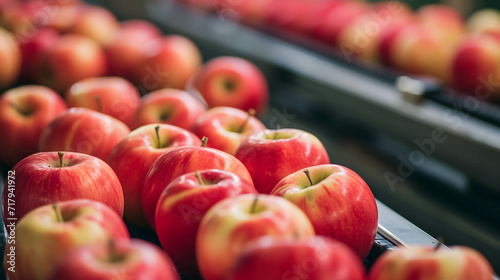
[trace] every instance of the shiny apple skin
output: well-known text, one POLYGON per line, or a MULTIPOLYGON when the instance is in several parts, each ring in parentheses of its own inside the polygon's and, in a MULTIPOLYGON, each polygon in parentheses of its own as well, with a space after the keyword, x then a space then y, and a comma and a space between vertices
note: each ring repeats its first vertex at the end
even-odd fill
POLYGON ((243 141, 251 135, 266 129, 265 125, 255 117, 251 117, 246 124, 242 132, 238 131, 247 118, 249 113, 232 107, 216 107, 208 110, 200 116, 192 130, 199 137, 207 137, 211 140, 207 143, 207 147, 214 148, 225 152, 234 155, 236 151, 243 141))
POLYGON ((172 259, 183 275, 199 276, 196 261, 195 246, 196 236, 201 220, 206 212, 215 204, 223 199, 243 194, 257 194, 256 190, 251 184, 235 174, 221 170, 214 169, 199 171, 200 177, 204 183, 202 186, 194 173, 189 173, 179 177, 169 184, 161 196, 157 205, 155 218, 156 224, 156 232, 165 251, 172 259))
POLYGON ((311 166, 330 163, 329 157, 327 152, 320 140, 308 132, 296 129, 280 129, 278 130, 267 130, 259 132, 247 138, 239 147, 235 155, 245 166, 251 175, 256 188, 260 193, 269 194, 279 181, 288 175, 298 170, 311 166), (273 139, 277 132, 278 139, 273 139))
POLYGON ((204 280, 222 280, 228 277, 232 268, 236 264, 236 259, 250 242, 264 236, 275 236, 281 239, 292 239, 297 240, 314 236, 314 230, 309 220, 300 209, 285 199, 279 197, 267 195, 244 194, 239 196, 224 199, 213 206, 204 216, 199 228, 196 241, 196 251, 197 261, 204 280), (255 212, 251 213, 253 206, 255 202, 255 212))
POLYGON ((368 276, 368 280, 438 280, 446 279, 467 280, 493 280, 494 271, 484 256, 475 250, 471 248, 461 246, 451 247, 450 249, 442 248, 436 251, 435 248, 418 246, 407 248, 397 248, 394 250, 388 251, 378 258, 371 268, 368 276))
POLYGON ((25 157, 38 151, 38 142, 44 128, 55 118, 67 109, 66 103, 57 93, 46 87, 33 85, 17 87, 3 93, 0 97, 0 130, 3 136, 0 139, 0 160, 10 167, 15 165, 19 161, 25 157), (25 115, 25 110, 30 113, 25 115))
POLYGON ((92 155, 106 161, 112 151, 118 143, 130 133, 130 129, 122 122, 110 116, 85 108, 72 108, 57 117, 44 129, 40 138, 39 147, 39 151, 67 151, 78 152, 92 155))
POLYGON ((191 130, 197 120, 206 110, 205 106, 198 100, 190 94, 182 90, 174 89, 161 89, 149 93, 142 98, 141 103, 134 120, 134 127, 137 127, 153 123, 163 123, 177 126, 189 130, 191 130))
POLYGON ((314 184, 312 187, 303 169, 286 177, 276 185, 271 194, 283 197, 292 202, 305 212, 311 221, 318 235, 324 235, 342 241, 352 248, 362 259, 366 258, 373 245, 378 226, 378 211, 375 199, 370 189, 364 180, 353 171, 343 166, 330 164, 315 166, 307 168, 314 184))
POLYGON ((365 280, 366 272, 361 260, 351 249, 341 242, 322 236, 317 236, 300 240, 285 240, 271 236, 267 236, 256 240, 247 246, 242 254, 237 258, 237 262, 230 275, 227 280, 236 280, 273 279, 287 279, 342 280, 365 280))
POLYGON ((83 247, 69 253, 49 279, 50 280, 70 279, 75 280, 127 280, 131 279, 138 280, 178 280, 179 277, 169 257, 156 246, 140 239, 134 239, 130 240, 118 240, 114 241, 113 249, 107 244, 100 243, 83 247), (120 258, 116 261, 114 258, 120 258))
POLYGON ((132 127, 133 120, 141 102, 140 95, 137 89, 128 81, 119 77, 93 77, 81 80, 71 86, 65 94, 65 99, 69 107, 81 107, 91 109, 113 117, 121 121, 130 127, 132 127), (95 100, 99 97, 99 103, 95 100))
POLYGON ((107 242, 111 239, 130 239, 129 233, 122 219, 112 209, 97 201, 78 199, 57 203, 63 218, 66 222, 58 222, 56 213, 52 205, 46 205, 33 210, 17 222, 16 229, 15 259, 16 271, 12 272, 8 270, 8 249, 4 256, 4 268, 10 280, 22 280, 26 279, 41 280, 46 280, 54 270, 59 262, 70 252, 79 247, 91 244, 107 242))
POLYGON ((113 170, 103 161, 95 157, 84 154, 68 152, 64 152, 63 159, 64 167, 60 167, 58 152, 40 152, 27 157, 13 167, 15 188, 13 192, 16 204, 14 216, 4 216, 8 212, 9 196, 8 179, 5 183, 2 200, 4 219, 14 217, 19 219, 35 208, 45 205, 73 199, 89 199, 102 202, 115 211, 121 218, 123 214, 124 201, 122 188, 118 179, 113 170))
POLYGON ((165 152, 176 147, 185 146, 201 146, 201 140, 191 132, 175 126, 164 124, 149 124, 141 127, 133 131, 126 137, 113 149, 107 162, 115 172, 119 179, 123 189, 125 202, 124 211, 124 218, 128 221, 136 225, 146 227, 148 226, 147 222, 142 211, 141 199, 143 182, 151 165, 165 152), (159 148, 155 129, 158 125, 161 144, 161 148, 159 148))
POLYGON ((218 169, 228 171, 236 174, 253 185, 252 178, 243 164, 234 157, 221 151, 215 149, 203 147, 177 147, 166 152, 157 159, 151 167, 145 179, 142 191, 142 205, 144 214, 151 228, 155 229, 155 213, 157 204, 160 197, 165 188, 175 179, 180 176, 189 173, 209 169, 218 169))

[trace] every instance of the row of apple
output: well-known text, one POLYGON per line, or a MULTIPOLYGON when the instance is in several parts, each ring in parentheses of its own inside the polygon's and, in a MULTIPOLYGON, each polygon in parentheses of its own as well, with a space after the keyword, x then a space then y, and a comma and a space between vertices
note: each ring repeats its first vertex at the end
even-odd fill
POLYGON ((429 75, 452 87, 481 100, 500 100, 500 87, 495 79, 500 72, 500 12, 490 9, 479 10, 466 20, 457 12, 448 6, 437 4, 423 6, 415 12, 402 1, 387 1, 370 4, 364 1, 350 0, 281 0, 277 1, 265 0, 180 0, 196 7, 213 11, 225 17, 231 17, 266 30, 271 28, 320 41, 338 50, 349 63, 356 58, 371 63, 378 63, 412 75, 429 75))

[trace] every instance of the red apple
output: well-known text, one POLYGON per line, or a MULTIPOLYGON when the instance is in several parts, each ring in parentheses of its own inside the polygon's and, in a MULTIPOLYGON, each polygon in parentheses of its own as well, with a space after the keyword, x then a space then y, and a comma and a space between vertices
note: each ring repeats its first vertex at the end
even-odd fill
POLYGON ((247 194, 225 199, 214 205, 205 215, 200 224, 196 240, 196 250, 197 262, 204 280, 217 280, 227 279, 232 268, 236 263, 236 259, 250 242, 258 238, 271 235, 284 240, 293 238, 295 240, 307 238, 314 236, 314 231, 310 222, 303 212, 297 207, 285 199, 279 197, 264 195, 247 194))
POLYGON ((267 236, 259 239, 249 244, 238 258, 235 266, 232 270, 231 275, 228 280, 280 279, 313 279, 324 280, 328 279, 345 280, 365 280, 365 269, 359 257, 348 247, 342 243, 325 237, 318 236, 300 240, 289 239, 285 240, 271 236, 267 236))
POLYGON ((242 142, 251 135, 252 135, 267 128, 258 119, 254 117, 252 112, 247 113, 238 109, 230 107, 217 107, 210 109, 200 116, 192 130, 197 136, 201 137, 206 136, 211 140, 207 143, 207 147, 218 149, 230 154, 234 155, 242 142))
POLYGON ((118 143, 130 133, 130 129, 122 122, 114 118, 92 110, 84 108, 73 108, 61 114, 56 118, 42 131, 39 144, 39 151, 70 151, 88 154, 99 158, 104 161, 107 160, 111 152, 118 143))
POLYGON ((319 40, 336 46, 338 42, 338 37, 342 30, 357 18, 362 15, 366 15, 370 11, 368 6, 365 2, 357 1, 333 1, 330 7, 328 7, 318 15, 310 34, 314 38, 319 40))
POLYGON ((42 58, 41 67, 36 78, 36 81, 57 91, 63 93, 71 85, 85 78, 103 76, 106 72, 106 59, 103 49, 94 41, 81 35, 75 35, 71 34, 62 36, 57 40, 55 46, 42 58))
POLYGON ((362 258, 366 258, 373 245, 378 226, 378 212, 375 199, 369 187, 360 176, 353 171, 343 166, 330 164, 310 167, 296 172, 286 177, 278 183, 271 193, 273 195, 281 196, 291 201, 304 211, 311 221, 317 234, 331 237, 348 245, 362 258))
POLYGON ((137 65, 146 58, 143 49, 145 43, 151 40, 159 38, 161 36, 161 32, 156 26, 149 22, 141 20, 128 20, 121 23, 121 28, 117 33, 105 47, 105 50, 108 63, 108 75, 124 77, 129 80, 134 80, 134 77, 137 65))
POLYGON ((140 95, 136 88, 128 81, 119 77, 94 77, 84 79, 72 85, 64 95, 69 107, 80 107, 92 109, 113 117, 121 121, 132 128, 133 119, 140 104, 140 95), (97 97, 100 102, 95 102, 97 97))
POLYGON ((496 100, 500 99, 500 87, 496 81, 497 78, 500 74, 500 37, 489 36, 487 33, 482 35, 472 35, 463 40, 453 57, 451 73, 452 77, 452 84, 459 90, 467 94, 471 95, 480 100, 496 100))
POLYGON ((142 210, 141 199, 143 182, 151 165, 155 162, 157 158, 167 151, 173 148, 183 146, 197 146, 201 145, 201 140, 196 136, 188 131, 178 127, 165 124, 151 124, 139 128, 133 131, 119 143, 116 146, 111 153, 107 161, 120 180, 123 190, 125 202, 124 211, 124 218, 128 221, 140 226, 148 226, 142 210))
POLYGON ((179 277, 169 257, 165 254, 157 247, 147 242, 137 239, 123 240, 111 241, 108 245, 104 244, 96 244, 83 247, 75 250, 68 254, 55 270, 49 279, 50 280, 70 279, 75 280, 106 280, 129 279, 168 280, 178 280, 179 277))
POLYGON ((64 260, 68 253, 79 247, 100 242, 106 242, 111 239, 129 239, 129 234, 123 220, 111 209, 99 201, 83 200, 72 200, 40 207, 30 212, 16 224, 15 222, 8 222, 7 227, 15 237, 15 244, 6 249, 4 257, 4 267, 9 279, 14 280, 28 279, 39 280, 46 280, 57 266, 60 261, 64 260))
POLYGON ((417 12, 417 15, 420 20, 422 25, 429 31, 427 32, 435 33, 439 36, 444 37, 444 40, 450 44, 457 44, 462 37, 466 34, 466 27, 464 19, 459 13, 448 5, 440 4, 430 4, 422 6, 417 12))
POLYGON ((185 37, 177 35, 172 35, 150 41, 143 47, 144 58, 136 67, 135 84, 142 88, 147 92, 158 89, 165 88, 172 88, 183 89, 187 86, 188 81, 199 68, 202 60, 200 51, 194 43, 185 37))
POLYGON ((16 82, 18 78, 21 68, 21 56, 19 47, 16 41, 13 36, 9 32, 4 29, 0 27, 0 59, 1 63, 0 72, 0 89, 4 89, 10 86, 16 82))
POLYGON ((219 150, 203 147, 206 142, 200 147, 180 147, 174 148, 166 152, 156 160, 149 170, 144 182, 142 190, 142 206, 145 217, 152 228, 155 229, 155 213, 157 204, 160 197, 165 188, 175 179, 180 176, 189 173, 209 169, 218 169, 231 172, 239 176, 253 185, 251 177, 244 165, 233 156, 219 150))
POLYGON ((173 260, 177 267, 183 275, 189 275, 194 276, 199 273, 197 267, 195 249, 196 236, 200 222, 207 211, 215 204, 221 200, 226 198, 249 193, 257 194, 257 192, 251 184, 232 173, 225 171, 213 169, 190 173, 181 176, 170 183, 162 194, 158 202, 155 215, 156 225, 156 232, 165 251, 173 260))
POLYGON ((48 88, 41 86, 21 86, 10 90, 4 93, 0 97, 0 130, 4 136, 0 138, 0 160, 9 166, 13 166, 17 162, 25 157, 38 151, 38 144, 40 136, 43 130, 49 123, 66 109, 66 105, 63 99, 55 92, 48 88))
POLYGON ((54 47, 56 43, 59 36, 56 30, 52 28, 45 27, 37 30, 30 36, 26 37, 19 37, 18 40, 22 58, 22 72, 21 74, 23 79, 29 81, 33 81, 41 67, 42 58, 48 51, 54 47))
POLYGON ((119 24, 117 19, 111 12, 104 8, 97 6, 82 5, 78 8, 73 22, 67 31, 65 32, 83 35, 88 37, 94 40, 101 45, 106 45, 119 29, 119 24))
POLYGON ((445 279, 466 280, 470 279, 479 280, 493 280, 493 269, 484 256, 475 250, 470 248, 459 246, 449 249, 445 248, 437 250, 433 248, 419 246, 410 248, 400 247, 393 250, 387 251, 377 259, 370 270, 368 280, 440 280, 445 279))
POLYGON ((279 181, 290 174, 301 169, 311 166, 330 163, 329 157, 326 150, 321 142, 313 135, 307 132, 296 129, 280 129, 276 130, 268 130, 262 131, 250 136, 241 144, 234 156, 243 163, 252 177, 254 183, 257 190, 261 193, 269 194, 279 181))
POLYGON ((219 57, 206 62, 194 78, 194 86, 204 98, 209 107, 226 106, 237 108, 246 111, 252 109, 256 110, 258 116, 262 115, 265 111, 268 105, 269 96, 267 83, 265 78, 261 71, 253 64, 245 59, 233 57, 219 57))
POLYGON ((31 210, 44 205, 75 199, 89 199, 102 202, 112 209, 121 217, 123 213, 124 201, 122 188, 116 175, 106 163, 95 157, 79 153, 43 152, 34 154, 23 159, 13 167, 12 171, 15 175, 15 188, 9 187, 8 180, 5 184, 2 199, 4 219, 15 218, 20 219, 31 210), (15 199, 15 215, 7 215, 8 210, 15 199))
POLYGON ((138 127, 149 124, 156 123, 161 123, 173 125, 190 130, 194 125, 199 116, 206 110, 205 106, 197 99, 190 94, 184 91, 176 89, 161 89, 149 93, 143 97, 135 117, 134 123, 134 127, 138 127))

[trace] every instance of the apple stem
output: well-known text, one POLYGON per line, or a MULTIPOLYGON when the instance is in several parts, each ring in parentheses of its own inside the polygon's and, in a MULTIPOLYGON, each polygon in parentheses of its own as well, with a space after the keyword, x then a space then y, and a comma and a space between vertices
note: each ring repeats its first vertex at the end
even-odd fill
POLYGON ((202 143, 201 147, 206 147, 207 141, 208 143, 208 139, 205 135, 202 139, 202 143))
POLYGON ((197 171, 196 170, 195 175, 200 185, 205 185, 204 181, 202 180, 201 175, 199 171, 197 171))
POLYGON ((94 98, 97 104, 97 111, 101 113, 102 113, 102 104, 100 98, 97 96, 94 98))
POLYGON ((113 239, 109 239, 108 244, 108 246, 110 254, 110 261, 112 262, 116 262, 120 260, 120 257, 118 253, 117 253, 115 240, 113 239))
POLYGON ((248 110, 248 114, 247 117, 239 128, 238 131, 238 133, 242 133, 244 131, 245 127, 251 118, 251 117, 255 116, 256 112, 255 109, 252 108, 248 110))
POLYGON ((60 165, 60 167, 63 167, 63 159, 64 153, 62 152, 58 152, 59 161, 60 165))
POLYGON ((60 210, 60 209, 57 204, 52 204, 52 206, 56 214, 57 220, 59 222, 64 222, 64 220, 62 216, 62 214, 60 210))
POLYGON ((252 204, 250 212, 251 214, 255 213, 256 208, 259 196, 257 195, 254 200, 252 204))
POLYGON ((274 140, 277 140, 278 134, 278 130, 282 127, 278 124, 275 131, 274 136, 274 140))
POLYGON ((305 169, 303 172, 305 173, 309 181, 311 186, 315 185, 314 184, 310 176, 310 173, 308 169, 305 169))
POLYGON ((156 136, 157 140, 157 144, 158 142, 157 147, 158 149, 161 148, 161 144, 160 140, 159 131, 160 126, 156 126, 155 129, 156 136))

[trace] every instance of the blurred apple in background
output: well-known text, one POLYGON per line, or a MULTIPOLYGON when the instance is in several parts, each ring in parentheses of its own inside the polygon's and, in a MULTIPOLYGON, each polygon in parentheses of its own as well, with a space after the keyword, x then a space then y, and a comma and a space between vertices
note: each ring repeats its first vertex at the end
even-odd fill
POLYGON ((65 98, 69 107, 81 107, 91 109, 113 117, 121 121, 130 127, 132 127, 133 120, 141 102, 139 93, 133 84, 123 78, 117 77, 94 77, 81 80, 71 86, 65 94, 65 98), (100 101, 95 101, 97 97, 100 101))
POLYGON ((210 169, 218 169, 232 172, 253 185, 252 179, 244 165, 233 156, 218 150, 204 147, 207 138, 201 147, 180 147, 174 148, 166 152, 157 159, 151 167, 144 181, 142 196, 142 205, 144 214, 151 227, 155 230, 155 212, 158 201, 165 188, 174 180, 180 176, 188 173, 210 169))
POLYGON ((102 7, 85 5, 78 8, 72 23, 66 31, 68 33, 80 34, 92 39, 101 45, 106 45, 114 36, 119 29, 119 23, 113 13, 102 7))
POLYGON ((55 204, 42 206, 28 213, 23 219, 19 220, 15 228, 15 235, 16 239, 14 264, 16 267, 15 272, 8 270, 11 251, 7 249, 4 256, 4 268, 10 280, 24 279, 43 280, 47 279, 61 261, 66 257, 68 253, 84 245, 107 242, 111 239, 129 239, 129 233, 122 219, 111 209, 102 203, 95 201, 81 199, 67 201, 55 204))
POLYGON ((251 135, 258 132, 266 129, 266 127, 256 118, 252 115, 256 112, 252 109, 248 113, 238 109, 229 107, 217 107, 210 109, 200 116, 192 130, 197 136, 201 137, 206 136, 211 140, 207 143, 207 147, 215 148, 230 154, 234 155, 242 142, 251 135))
POLYGON ((267 110, 269 95, 267 82, 261 71, 253 64, 245 59, 234 57, 217 57, 206 62, 200 70, 194 77, 193 84, 206 101, 209 107, 225 106, 237 108, 244 111, 254 109, 257 116, 261 116, 267 110))
POLYGON ((57 267, 49 279, 50 280, 70 279, 75 280, 106 280, 129 279, 168 280, 178 280, 179 277, 169 257, 156 246, 147 242, 138 239, 126 240, 121 239, 102 244, 99 243, 79 248, 69 253, 57 267))
POLYGON ((301 169, 311 166, 330 163, 329 157, 326 150, 320 140, 310 133, 296 129, 280 129, 276 130, 268 130, 262 131, 250 136, 241 144, 234 156, 243 163, 252 177, 256 189, 261 193, 269 194, 280 180, 292 173, 301 169))
POLYGON ((144 45, 148 41, 159 38, 162 34, 158 27, 148 21, 140 20, 127 20, 122 22, 120 28, 104 48, 106 54, 108 65, 108 74, 112 76, 119 76, 127 79, 133 82, 137 64, 138 65, 143 60, 145 55, 143 51, 144 45))
POLYGON ((500 76, 500 37, 490 36, 486 33, 481 35, 472 35, 466 38, 460 45, 454 56, 452 63, 452 77, 453 85, 459 90, 480 100, 496 100, 500 99, 500 87, 496 81, 496 77, 500 76))
POLYGON ((338 37, 342 30, 360 16, 365 15, 370 11, 369 6, 367 3, 359 1, 335 1, 322 12, 318 14, 318 19, 311 31, 311 36, 321 41, 335 46, 338 45, 338 37))
POLYGON ((15 217, 19 219, 31 210, 44 205, 75 199, 89 199, 102 202, 115 211, 120 217, 123 215, 124 201, 122 188, 118 179, 114 172, 106 163, 99 159, 85 154, 65 152, 42 152, 26 157, 14 166, 12 170, 15 174, 15 189, 10 191, 6 182, 3 192, 2 201, 5 223, 7 218, 15 217), (8 215, 8 208, 11 196, 15 197, 15 215, 8 215))
POLYGON ((18 45, 12 34, 0 27, 0 59, 1 63, 0 72, 0 89, 4 89, 14 84, 18 79, 21 68, 21 53, 18 45))
POLYGON ((301 239, 302 240, 288 239, 284 240, 275 236, 266 236, 258 239, 248 245, 238 257, 235 265, 232 270, 228 280, 282 279, 324 279, 347 280, 364 280, 366 274, 364 266, 358 256, 348 247, 342 243, 328 238, 319 236, 301 239))
POLYGON ((140 106, 135 116, 134 127, 138 127, 149 124, 156 123, 160 123, 174 125, 189 130, 191 130, 197 120, 206 110, 205 106, 197 99, 190 94, 184 91, 176 89, 161 89, 149 93, 143 97, 140 103, 140 106))
POLYGON ((11 167, 25 157, 38 151, 38 143, 43 129, 56 117, 66 110, 66 103, 57 93, 50 89, 42 86, 22 86, 5 91, 0 97, 0 130, 4 136, 0 138, 0 161, 11 167))
POLYGON ((271 193, 273 195, 281 196, 289 200, 303 210, 309 218, 314 227, 317 234, 327 236, 343 242, 349 246, 363 259, 367 257, 373 245, 378 226, 378 211, 375 199, 369 187, 360 176, 351 170, 343 166, 330 164, 326 165, 313 166, 296 172, 286 177, 278 183, 271 193))
POLYGON ((274 236, 282 240, 292 239, 297 240, 308 238, 314 235, 314 230, 309 220, 299 208, 283 198, 274 196, 246 194, 225 199, 217 203, 206 213, 200 224, 196 240, 196 255, 199 268, 204 279, 209 280, 227 279, 239 256, 251 241, 264 236, 274 236))
POLYGON ((493 269, 486 259, 479 253, 473 249, 460 246, 440 249, 425 247, 400 247, 387 251, 381 256, 376 261, 371 268, 368 277, 369 280, 439 280, 445 279, 468 280, 493 280, 493 269))
POLYGON ((29 81, 33 81, 41 68, 42 59, 45 54, 54 47, 59 37, 58 33, 54 28, 45 27, 34 31, 34 33, 27 37, 18 37, 17 40, 18 40, 22 58, 22 69, 21 73, 23 80, 29 81))
POLYGON ((173 148, 183 146, 201 146, 201 140, 196 136, 190 132, 178 127, 165 124, 151 124, 139 128, 133 131, 120 142, 116 146, 111 153, 107 161, 118 177, 121 183, 123 190, 125 202, 124 218, 133 224, 146 227, 148 225, 144 216, 141 203, 142 189, 143 182, 150 167, 160 155, 173 148))
POLYGON ((43 131, 40 137, 39 147, 39 151, 69 151, 83 153, 92 155, 106 161, 112 151, 118 143, 130 133, 130 129, 122 122, 110 116, 85 108, 73 108, 62 113, 49 124, 43 131))
POLYGON ((41 60, 41 69, 38 69, 38 73, 36 81, 53 89, 61 93, 68 89, 74 83, 85 78, 103 76, 106 72, 106 58, 103 50, 97 43, 90 39, 81 35, 75 35, 71 34, 62 36, 57 40, 53 48, 47 52, 41 60))
POLYGON ((456 45, 467 32, 464 18, 455 10, 449 6, 441 4, 427 4, 418 9, 416 15, 420 19, 422 27, 426 28, 427 32, 436 33, 437 36, 443 37, 445 43, 456 45))
POLYGON ((202 60, 201 54, 198 48, 192 41, 185 37, 177 35, 171 35, 150 41, 143 47, 144 58, 139 64, 135 66, 136 72, 135 84, 148 92, 158 89, 165 88, 171 88, 184 89, 192 75, 197 71, 201 64, 202 60))
POLYGON ((475 12, 467 18, 467 26, 470 32, 477 34, 479 34, 490 31, 500 31, 500 13, 497 9, 485 8, 486 9, 481 9, 475 12))
POLYGON ((240 177, 230 172, 214 169, 210 170, 204 170, 186 174, 179 177, 170 183, 162 194, 158 202, 155 215, 156 225, 156 232, 165 251, 173 260, 179 270, 183 275, 198 276, 198 270, 196 260, 195 248, 196 236, 200 222, 207 211, 215 204, 223 199, 243 194, 257 194, 257 192, 251 184, 240 177))

